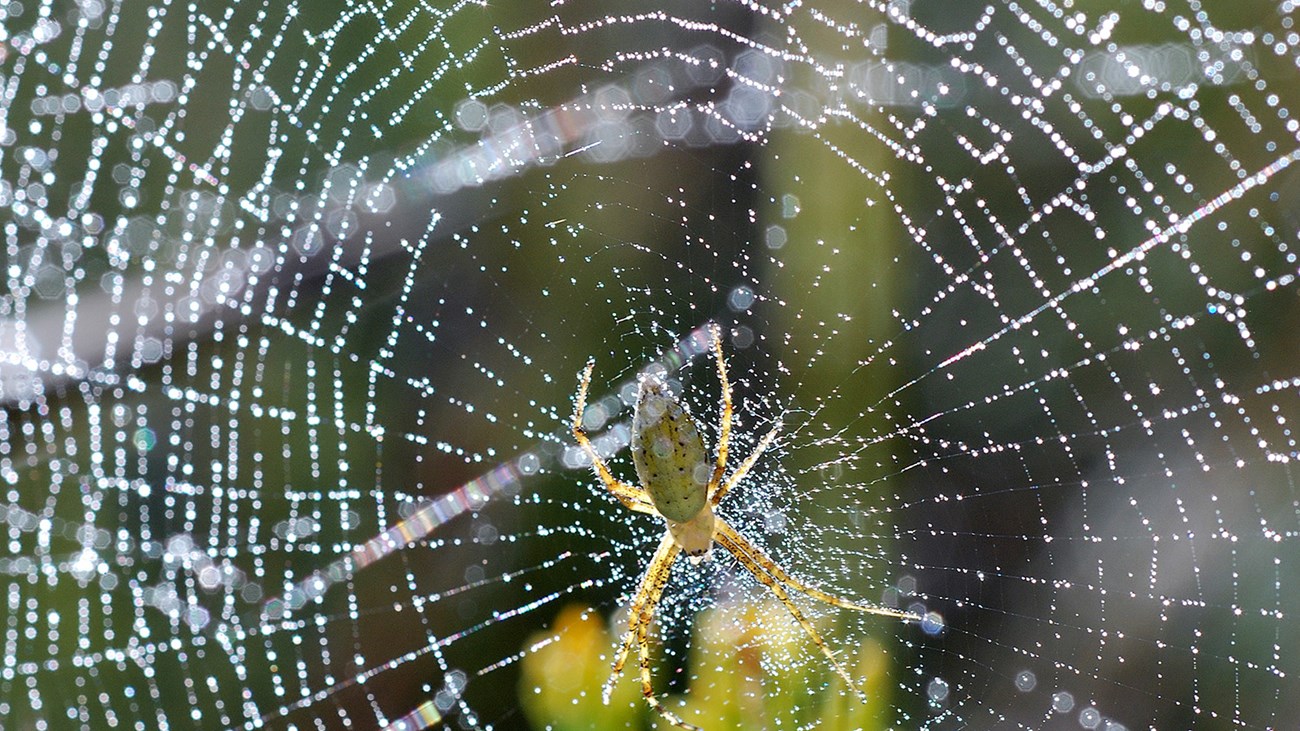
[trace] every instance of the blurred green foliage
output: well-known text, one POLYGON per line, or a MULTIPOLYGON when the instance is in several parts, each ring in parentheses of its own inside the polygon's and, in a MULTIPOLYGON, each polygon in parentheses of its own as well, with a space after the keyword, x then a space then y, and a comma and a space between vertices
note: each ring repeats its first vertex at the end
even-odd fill
MULTIPOLYGON (((790 723, 833 731, 882 728, 889 701, 890 655, 871 638, 856 647, 839 647, 837 654, 848 666, 868 701, 864 704, 829 667, 808 637, 780 603, 772 599, 719 606, 701 613, 695 618, 688 676, 692 683, 683 695, 660 695, 665 705, 687 721, 708 730, 769 728, 790 723)), ((551 629, 537 633, 527 640, 518 695, 526 715, 533 727, 562 731, 620 728, 673 729, 642 701, 635 656, 630 660, 607 705, 601 701, 601 689, 610 671, 610 658, 619 638, 608 631, 599 613, 583 605, 571 605, 562 610, 551 629)), ((672 669, 656 660, 654 674, 657 694, 672 669)))

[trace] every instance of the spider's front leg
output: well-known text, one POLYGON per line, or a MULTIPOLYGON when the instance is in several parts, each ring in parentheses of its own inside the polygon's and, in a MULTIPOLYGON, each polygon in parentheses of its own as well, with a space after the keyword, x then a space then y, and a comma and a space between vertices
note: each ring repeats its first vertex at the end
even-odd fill
MULTIPOLYGON (((718 374, 721 387, 721 402, 719 434, 716 463, 705 493, 712 497, 721 485, 727 462, 733 407, 731 399, 731 390, 724 356, 722 350, 720 328, 715 322, 709 328, 713 343, 718 374)), ((714 499, 713 504, 718 504, 714 499)))
POLYGON ((575 409, 571 427, 573 436, 590 460, 597 474, 608 490, 626 507, 634 511, 652 515, 658 515, 644 491, 620 481, 614 477, 590 441, 582 424, 589 385, 595 362, 593 358, 587 364, 580 378, 580 382, 575 401, 575 409))
POLYGON ((763 453, 770 445, 781 429, 780 421, 762 438, 754 450, 725 482, 718 486, 716 490, 711 493, 710 501, 712 505, 717 506, 728 492, 743 479, 756 463, 763 453))

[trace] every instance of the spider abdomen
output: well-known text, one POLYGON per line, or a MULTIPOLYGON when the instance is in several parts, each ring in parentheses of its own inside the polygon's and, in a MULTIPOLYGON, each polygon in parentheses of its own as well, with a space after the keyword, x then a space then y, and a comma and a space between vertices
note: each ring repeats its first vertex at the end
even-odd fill
POLYGON ((712 468, 697 424, 659 379, 647 378, 641 382, 633 418, 631 448, 635 468, 640 482, 657 511, 670 522, 685 523, 696 517, 705 507, 712 468))

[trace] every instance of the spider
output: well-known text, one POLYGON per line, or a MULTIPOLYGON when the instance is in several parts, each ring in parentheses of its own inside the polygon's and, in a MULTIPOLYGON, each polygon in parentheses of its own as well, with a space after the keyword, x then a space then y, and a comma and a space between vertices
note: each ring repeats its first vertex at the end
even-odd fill
POLYGON ((630 608, 629 625, 618 650, 602 698, 607 702, 634 645, 638 651, 642 693, 648 704, 669 723, 680 728, 699 731, 662 705, 652 690, 649 659, 648 630, 678 554, 684 552, 694 564, 709 558, 715 541, 723 547, 788 609, 851 689, 863 694, 805 615, 791 599, 787 587, 826 604, 899 619, 919 621, 918 615, 886 608, 856 603, 833 595, 795 579, 714 512, 725 495, 745 477, 779 433, 779 422, 761 439, 755 449, 725 480, 732 415, 731 392, 718 326, 709 327, 721 388, 721 409, 716 459, 711 465, 699 427, 682 404, 656 375, 641 378, 632 421, 631 451, 639 485, 633 486, 616 479, 593 447, 582 424, 586 397, 595 362, 589 360, 580 378, 571 432, 607 489, 628 509, 663 519, 667 528, 642 578, 630 608))

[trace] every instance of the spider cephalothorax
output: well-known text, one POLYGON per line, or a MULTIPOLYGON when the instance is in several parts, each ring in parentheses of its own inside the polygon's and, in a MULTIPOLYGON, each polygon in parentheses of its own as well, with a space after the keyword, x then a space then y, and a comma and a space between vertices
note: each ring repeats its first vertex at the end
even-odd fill
POLYGON ((641 380, 633 418, 631 448, 639 485, 635 486, 616 480, 589 441, 582 423, 587 392, 595 361, 589 361, 580 379, 572 427, 573 435, 590 459, 602 483, 629 509, 664 519, 667 529, 641 581, 630 609, 629 625, 614 660, 613 671, 604 691, 605 702, 634 644, 638 650, 643 696, 671 724, 687 729, 696 729, 663 706, 653 694, 649 666, 648 629, 678 553, 684 551, 693 562, 707 558, 716 541, 782 602, 852 689, 858 688, 811 623, 789 597, 786 587, 833 606, 902 619, 921 620, 916 615, 896 610, 851 602, 794 579, 712 510, 751 469, 779 431, 779 423, 761 439, 755 449, 725 481, 732 412, 731 394, 717 326, 710 328, 722 393, 716 460, 710 460, 698 425, 659 376, 646 376, 641 380))

